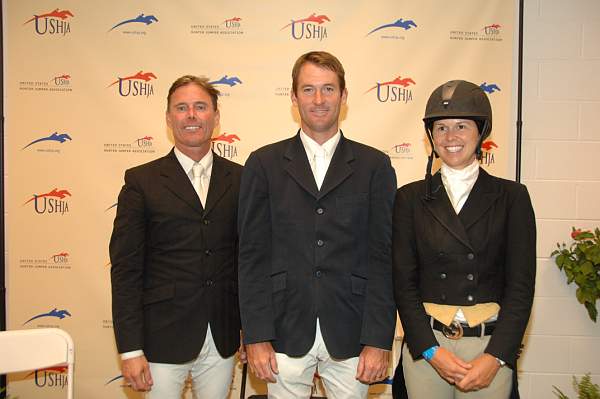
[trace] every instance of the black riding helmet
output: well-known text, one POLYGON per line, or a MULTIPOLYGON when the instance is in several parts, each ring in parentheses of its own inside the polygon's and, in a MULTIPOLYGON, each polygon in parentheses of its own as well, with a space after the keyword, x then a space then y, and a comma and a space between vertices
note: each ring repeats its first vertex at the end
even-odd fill
POLYGON ((480 137, 477 147, 476 153, 477 159, 481 159, 482 152, 481 145, 486 138, 490 135, 492 128, 492 110, 488 97, 480 87, 473 83, 462 80, 453 80, 443 84, 433 91, 426 105, 425 115, 423 119, 426 132, 432 148, 432 151, 428 158, 428 162, 426 176, 426 193, 425 197, 427 200, 432 199, 430 183, 433 158, 438 156, 434 147, 432 133, 433 124, 436 120, 445 119, 468 119, 472 120, 477 124, 480 137))

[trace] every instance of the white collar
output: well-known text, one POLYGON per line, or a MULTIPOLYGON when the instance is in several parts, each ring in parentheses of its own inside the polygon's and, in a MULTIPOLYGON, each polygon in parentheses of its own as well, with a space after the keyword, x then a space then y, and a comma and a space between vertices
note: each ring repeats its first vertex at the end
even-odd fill
MULTIPOLYGON (((191 171, 193 166, 196 162, 182 152, 176 147, 174 147, 174 152, 176 157, 183 169, 185 173, 189 176, 191 176, 191 171)), ((199 161, 203 168, 207 177, 211 176, 213 161, 213 157, 212 150, 209 150, 205 156, 199 161)))
POLYGON ((324 153, 325 159, 331 159, 339 142, 341 138, 341 131, 338 129, 337 133, 321 145, 319 144, 309 136, 301 129, 300 132, 300 136, 301 140, 306 152, 309 159, 313 158, 315 154, 319 153, 324 153))
POLYGON ((478 177, 479 171, 479 162, 476 158, 472 164, 462 169, 454 169, 443 163, 441 167, 441 178, 449 198, 457 214, 459 213, 467 199, 478 177))

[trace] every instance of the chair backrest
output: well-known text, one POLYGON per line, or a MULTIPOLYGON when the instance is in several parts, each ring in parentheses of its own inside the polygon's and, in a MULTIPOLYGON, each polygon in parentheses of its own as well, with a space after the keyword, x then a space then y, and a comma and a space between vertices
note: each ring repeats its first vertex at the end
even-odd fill
POLYGON ((74 347, 73 341, 69 334, 59 328, 42 328, 38 329, 0 331, 0 374, 38 369, 60 365, 67 365, 68 389, 68 397, 73 398, 73 381, 74 347))

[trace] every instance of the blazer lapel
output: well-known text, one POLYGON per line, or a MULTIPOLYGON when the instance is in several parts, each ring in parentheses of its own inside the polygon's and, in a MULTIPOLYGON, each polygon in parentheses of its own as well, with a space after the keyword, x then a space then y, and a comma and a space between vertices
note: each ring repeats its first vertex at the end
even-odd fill
POLYGON ((432 176, 431 185, 435 197, 436 198, 428 201, 423 198, 421 198, 425 208, 432 214, 435 219, 455 237, 466 246, 472 250, 473 249, 463 224, 456 214, 448 197, 442 182, 440 173, 439 172, 432 176))
POLYGON ((161 183, 165 185, 172 193, 186 203, 197 212, 202 213, 203 209, 197 194, 192 185, 188 177, 181 166, 175 155, 173 150, 171 150, 168 155, 164 157, 160 167, 161 183))
POLYGON ((354 159, 354 155, 351 147, 348 142, 342 134, 339 142, 335 151, 321 187, 321 189, 318 193, 318 199, 319 199, 325 196, 353 174, 353 170, 350 164, 354 159))
POLYGON ((478 178, 469 195, 466 202, 460 212, 459 217, 465 230, 468 230, 470 226, 482 217, 485 212, 487 212, 492 205, 501 194, 501 192, 493 185, 491 176, 482 168, 480 168, 478 178))
POLYGON ((213 162, 211 175, 205 209, 205 216, 209 213, 229 189, 231 186, 231 177, 230 172, 223 159, 219 156, 213 153, 213 162))
POLYGON ((289 144, 284 154, 284 158, 289 161, 285 167, 286 172, 306 191, 316 198, 318 193, 318 191, 314 177, 305 151, 300 138, 299 131, 298 131, 297 135, 291 139, 289 144))

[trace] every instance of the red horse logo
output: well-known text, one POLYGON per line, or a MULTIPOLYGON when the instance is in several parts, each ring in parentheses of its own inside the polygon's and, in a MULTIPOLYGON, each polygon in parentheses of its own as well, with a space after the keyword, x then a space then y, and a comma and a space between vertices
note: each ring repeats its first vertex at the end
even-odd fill
POLYGON ((111 83, 108 87, 112 86, 116 84, 121 80, 142 80, 146 82, 150 81, 152 79, 157 79, 157 77, 151 72, 145 72, 145 73, 141 70, 134 75, 123 78, 118 78, 115 82, 111 83))
POLYGON ((66 197, 67 196, 71 196, 70 192, 69 191, 65 189, 59 190, 55 187, 53 190, 47 193, 38 195, 34 194, 32 198, 25 202, 24 205, 32 201, 36 198, 47 197, 54 197, 62 199, 66 197))
POLYGON ((40 15, 34 15, 34 17, 28 20, 24 23, 24 25, 37 19, 37 18, 41 18, 50 17, 59 18, 63 20, 67 19, 69 17, 74 17, 74 15, 68 10, 59 10, 57 7, 56 9, 48 13, 47 13, 40 15))
POLYGON ((379 83, 376 85, 372 87, 365 92, 366 93, 371 91, 379 86, 394 85, 399 85, 403 87, 407 87, 412 84, 416 84, 416 83, 413 79, 408 77, 402 79, 400 75, 393 80, 387 82, 379 83))
POLYGON ((493 25, 485 26, 484 29, 487 28, 499 29, 502 26, 498 24, 491 24, 493 25))
POLYGON ((32 375, 37 371, 37 372, 42 371, 51 371, 56 373, 61 374, 66 372, 68 368, 67 366, 52 366, 54 367, 42 368, 44 369, 39 369, 28 374, 26 377, 28 377, 32 375))
POLYGON ((492 150, 492 148, 498 148, 498 145, 494 142, 492 140, 488 140, 488 141, 483 142, 481 148, 482 146, 482 149, 488 152, 492 150))
POLYGON ((234 141, 240 141, 240 138, 235 134, 230 134, 224 133, 212 139, 212 141, 223 141, 229 143, 229 144, 233 144, 234 141))
POLYGON ((66 257, 70 255, 66 252, 62 252, 51 256, 50 258, 59 257, 66 257))
POLYGON ((281 30, 282 30, 295 23, 309 22, 313 22, 318 24, 322 24, 326 21, 330 22, 331 20, 325 15, 316 15, 316 13, 312 13, 311 15, 305 18, 297 20, 292 20, 292 22, 288 24, 281 28, 281 30))

